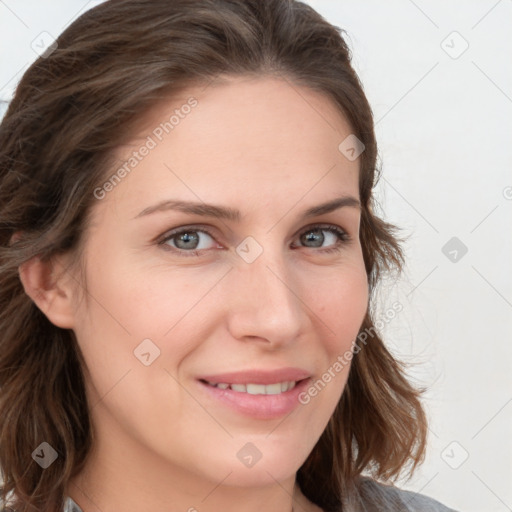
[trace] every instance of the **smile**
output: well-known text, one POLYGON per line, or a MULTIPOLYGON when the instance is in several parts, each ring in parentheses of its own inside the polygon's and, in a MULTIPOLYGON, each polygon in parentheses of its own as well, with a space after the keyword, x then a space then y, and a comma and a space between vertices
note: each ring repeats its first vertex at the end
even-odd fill
POLYGON ((251 383, 243 384, 215 383, 206 381, 210 386, 225 390, 230 389, 237 392, 250 394, 253 395, 277 395, 293 389, 297 383, 296 381, 285 381, 272 384, 255 384, 251 383))
POLYGON ((201 391, 210 402, 209 407, 218 407, 227 408, 240 414, 262 420, 267 420, 281 418, 289 414, 295 409, 301 406, 298 396, 307 388, 311 381, 311 377, 295 380, 282 380, 277 382, 269 377, 259 379, 254 375, 242 383, 242 376, 235 378, 231 375, 232 379, 227 379, 226 374, 221 378, 211 376, 212 380, 203 378, 196 380, 201 391), (254 383, 249 380, 268 380, 264 383, 254 383), (238 380, 239 382, 230 383, 229 380, 238 380))

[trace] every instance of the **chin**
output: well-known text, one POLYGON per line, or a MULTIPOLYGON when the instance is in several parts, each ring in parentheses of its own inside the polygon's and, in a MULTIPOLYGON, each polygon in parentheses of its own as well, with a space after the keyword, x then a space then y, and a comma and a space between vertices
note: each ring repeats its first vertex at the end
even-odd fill
POLYGON ((261 487, 269 485, 275 485, 277 481, 281 482, 290 479, 294 479, 298 469, 294 466, 281 464, 277 465, 263 466, 261 461, 251 468, 235 468, 223 484, 235 487, 261 487))
POLYGON ((230 464, 230 468, 226 473, 233 471, 225 483, 234 486, 257 486, 274 485, 278 481, 284 481, 288 479, 293 478, 306 459, 309 453, 303 453, 297 449, 300 443, 296 443, 294 450, 284 450, 274 446, 268 446, 262 447, 261 453, 255 452, 255 458, 251 461, 250 456, 245 456, 246 453, 250 455, 253 447, 247 445, 236 453, 237 459, 235 464, 230 464), (261 458, 255 459, 261 454, 261 458))

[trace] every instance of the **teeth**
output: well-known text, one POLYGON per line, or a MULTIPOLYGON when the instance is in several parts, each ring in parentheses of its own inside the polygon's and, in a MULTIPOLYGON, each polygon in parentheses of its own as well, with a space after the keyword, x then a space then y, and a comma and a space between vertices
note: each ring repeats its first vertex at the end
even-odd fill
POLYGON ((296 381, 286 381, 284 382, 266 385, 249 383, 247 384, 239 384, 217 383, 207 382, 212 386, 217 387, 224 390, 229 388, 233 391, 247 393, 253 395, 263 394, 272 395, 283 393, 292 389, 296 386, 296 381))
POLYGON ((289 381, 291 382, 286 382, 282 384, 282 388, 287 385, 288 387, 284 391, 288 390, 288 391, 292 389, 296 386, 296 382, 294 381, 289 381))
MULTIPOLYGON (((264 385, 260 387, 264 389, 258 393, 253 393, 254 394, 269 394, 273 395, 282 393, 281 392, 281 383, 275 383, 277 384, 265 385, 264 385)), ((253 392, 249 389, 249 384, 248 386, 248 393, 252 393, 253 392)))
MULTIPOLYGON (((260 394, 266 394, 266 387, 265 385, 253 384, 248 384, 244 387, 246 387, 246 392, 253 395, 260 394)), ((232 389, 234 389, 233 385, 232 384, 232 389)))

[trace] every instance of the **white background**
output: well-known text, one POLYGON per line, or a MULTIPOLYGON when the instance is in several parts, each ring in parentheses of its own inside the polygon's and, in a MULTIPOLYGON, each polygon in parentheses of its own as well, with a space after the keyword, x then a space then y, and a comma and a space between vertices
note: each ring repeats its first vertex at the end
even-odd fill
MULTIPOLYGON (((408 264, 405 273, 398 283, 390 282, 382 289, 379 309, 384 313, 396 299, 405 307, 384 329, 389 348, 404 361, 416 364, 409 372, 415 383, 428 387, 424 401, 430 420, 429 448, 426 461, 411 480, 398 482, 401 487, 427 494, 461 512, 512 512, 512 390, 510 374, 512 359, 512 284, 510 266, 512 251, 512 175, 510 171, 512 160, 512 0, 458 1, 395 0, 386 2, 368 1, 309 0, 310 4, 332 23, 345 30, 354 55, 354 63, 374 111, 383 172, 377 191, 386 219, 402 227, 408 264), (454 236, 459 246, 449 246, 443 254, 442 248, 454 236), (469 249, 462 255, 461 242, 469 249)), ((43 30, 55 37, 79 14, 101 2, 81 0, 0 0, 0 96, 8 99, 21 75, 36 56, 31 44, 43 30)))

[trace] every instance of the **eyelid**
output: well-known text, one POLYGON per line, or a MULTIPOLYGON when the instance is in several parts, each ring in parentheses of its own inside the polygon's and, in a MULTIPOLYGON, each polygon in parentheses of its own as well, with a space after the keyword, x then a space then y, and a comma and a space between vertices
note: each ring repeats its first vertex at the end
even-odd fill
POLYGON ((212 232, 213 231, 211 226, 198 224, 193 224, 191 225, 185 225, 174 228, 168 231, 156 238, 155 242, 159 244, 163 243, 175 236, 183 232, 190 231, 197 231, 204 232, 213 238, 216 238, 212 232))

